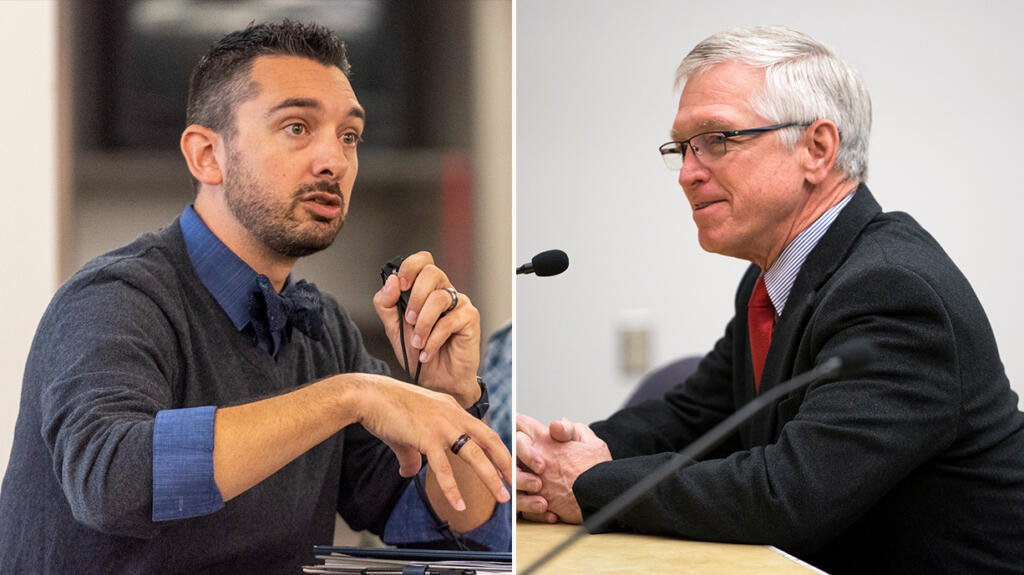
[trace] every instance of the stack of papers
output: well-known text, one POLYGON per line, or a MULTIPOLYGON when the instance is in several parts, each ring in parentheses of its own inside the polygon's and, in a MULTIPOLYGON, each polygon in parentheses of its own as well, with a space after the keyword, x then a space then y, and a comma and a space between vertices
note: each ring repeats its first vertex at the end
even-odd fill
POLYGON ((304 573, 315 574, 400 574, 410 566, 429 567, 429 572, 464 575, 479 574, 512 574, 511 553, 410 549, 315 546, 316 559, 323 561, 323 565, 307 566, 303 568, 304 573))

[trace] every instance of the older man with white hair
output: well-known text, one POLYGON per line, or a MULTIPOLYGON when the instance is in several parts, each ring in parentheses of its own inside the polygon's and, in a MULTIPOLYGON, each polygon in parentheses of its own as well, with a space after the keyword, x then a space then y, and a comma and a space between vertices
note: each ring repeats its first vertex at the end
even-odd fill
POLYGON ((883 211, 865 184, 871 115, 870 97, 859 75, 822 44, 803 34, 776 26, 720 32, 699 43, 681 63, 676 78, 683 87, 671 137, 659 150, 689 200, 702 249, 751 261, 736 291, 734 318, 693 375, 656 400, 629 407, 592 426, 555 421, 549 427, 521 414, 518 421, 518 508, 527 519, 581 522, 751 399, 824 362, 850 341, 866 340, 878 348, 878 359, 858 374, 826 377, 781 398, 740 427, 737 435, 698 462, 674 473, 617 518, 609 528, 716 541, 777 545, 833 573, 1023 573, 1024 564, 1024 416, 1009 385, 987 317, 969 283, 935 240, 907 214, 883 211))

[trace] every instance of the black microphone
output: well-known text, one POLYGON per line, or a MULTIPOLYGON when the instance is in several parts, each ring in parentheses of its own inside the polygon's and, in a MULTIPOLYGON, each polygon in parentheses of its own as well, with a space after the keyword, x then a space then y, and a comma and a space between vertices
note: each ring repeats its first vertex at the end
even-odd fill
POLYGON ((523 264, 516 269, 516 274, 525 274, 534 273, 541 277, 558 275, 568 268, 569 262, 567 254, 561 250, 549 250, 540 253, 534 256, 529 263, 523 264))
POLYGON ((645 494, 663 480, 682 467, 695 463, 697 458, 701 457, 716 447, 742 424, 757 412, 782 396, 823 377, 852 373, 866 367, 877 355, 876 346, 865 340, 854 340, 840 346, 834 355, 817 366, 759 395, 704 434, 642 480, 635 484, 590 517, 565 540, 528 566, 520 575, 528 575, 552 559, 585 534, 598 530, 619 514, 631 507, 645 494))

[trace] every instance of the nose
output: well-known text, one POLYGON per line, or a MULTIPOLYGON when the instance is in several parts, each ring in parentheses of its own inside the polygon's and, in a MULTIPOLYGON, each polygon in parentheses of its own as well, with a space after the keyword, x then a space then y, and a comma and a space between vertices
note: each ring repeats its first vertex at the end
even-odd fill
POLYGON ((682 166, 679 171, 678 181, 680 185, 684 190, 706 181, 710 178, 710 174, 706 166, 705 166, 691 149, 687 149, 682 159, 682 166))
MULTIPOLYGON (((315 176, 332 180, 340 180, 349 168, 351 160, 346 153, 346 149, 339 139, 332 134, 325 132, 316 145, 313 161, 312 170, 315 176)), ((351 153, 355 154, 354 149, 351 153)))

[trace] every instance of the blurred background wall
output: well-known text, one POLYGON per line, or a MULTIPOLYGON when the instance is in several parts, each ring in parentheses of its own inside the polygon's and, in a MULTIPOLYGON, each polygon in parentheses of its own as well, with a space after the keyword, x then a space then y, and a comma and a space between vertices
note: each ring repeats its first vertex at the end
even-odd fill
POLYGON ((526 261, 539 250, 562 247, 570 255, 570 270, 554 278, 520 277, 516 283, 517 409, 546 421, 563 416, 586 423, 607 416, 622 403, 643 371, 684 355, 707 353, 730 319, 737 281, 748 263, 701 251, 689 207, 673 173, 664 168, 656 148, 667 140, 679 98, 672 81, 677 65, 695 43, 722 29, 763 24, 787 24, 827 44, 862 73, 873 98, 874 116, 868 184, 885 210, 907 210, 937 238, 970 280, 990 318, 1011 383, 1019 394, 1024 391, 1023 308, 1017 303, 1022 276, 1017 228, 1024 199, 1018 170, 1024 155, 1024 116, 1019 103, 1024 94, 1019 30, 1024 8, 1019 2, 890 2, 875 0, 833 3, 794 0, 714 2, 575 0, 518 0, 517 5, 517 261, 526 261))
POLYGON ((170 224, 195 194, 177 143, 183 126, 188 74, 198 59, 221 35, 249 24, 286 18, 323 23, 347 42, 353 69, 352 84, 368 115, 365 141, 360 147, 360 168, 347 223, 334 247, 300 262, 294 273, 336 296, 358 323, 371 350, 399 370, 372 307, 371 296, 380 286, 379 268, 387 259, 426 248, 481 311, 484 338, 512 316, 512 7, 510 1, 325 0, 321 1, 96 0, 0 2, 0 18, 12 24, 2 39, 3 107, 11 121, 0 159, 8 180, 2 230, 4 255, 13 276, 1 288, 15 322, 4 326, 0 354, 0 477, 7 467, 25 358, 35 327, 55 289, 87 260, 129 242, 142 233, 170 224))
POLYGON ((7 275, 0 288, 6 310, 3 316, 7 320, 0 330, 0 474, 6 469, 20 397, 21 377, 35 327, 58 283, 60 206, 66 198, 61 192, 65 184, 66 164, 58 161, 67 147, 57 134, 67 134, 57 121, 61 107, 58 101, 58 7, 56 1, 25 1, 0 2, 0 20, 18 23, 0 36, 0 72, 6 89, 0 90, 0 110, 20 127, 0 138, 0 169, 5 175, 3 196, 4 207, 0 212, 0 246, 7 275))

